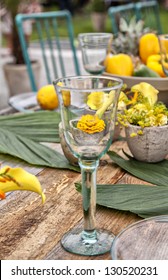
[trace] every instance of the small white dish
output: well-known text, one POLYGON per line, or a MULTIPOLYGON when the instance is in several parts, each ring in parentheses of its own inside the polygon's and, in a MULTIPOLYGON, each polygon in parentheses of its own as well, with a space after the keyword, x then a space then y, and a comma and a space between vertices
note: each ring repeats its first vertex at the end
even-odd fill
POLYGON ((15 109, 20 112, 33 112, 41 109, 37 102, 36 97, 36 92, 30 92, 28 93, 24 93, 17 95, 13 96, 10 98, 9 99, 9 104, 15 109))

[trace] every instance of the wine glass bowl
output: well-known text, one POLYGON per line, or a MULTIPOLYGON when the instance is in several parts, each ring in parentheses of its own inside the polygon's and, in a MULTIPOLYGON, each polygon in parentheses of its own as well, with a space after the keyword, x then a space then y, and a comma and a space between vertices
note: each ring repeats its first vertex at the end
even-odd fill
POLYGON ((105 68, 103 61, 105 60, 107 53, 111 46, 112 38, 112 34, 110 33, 82 33, 78 35, 79 42, 81 49, 82 53, 82 57, 84 68, 88 73, 96 75, 98 74, 102 74, 104 72, 105 68))
POLYGON ((73 229, 64 235, 61 241, 62 246, 68 251, 82 255, 97 255, 102 254, 110 250, 114 235, 108 231, 96 228, 96 220, 95 216, 96 210, 96 172, 99 164, 99 160, 106 152, 110 146, 113 138, 114 131, 118 97, 122 86, 122 82, 120 79, 101 76, 93 76, 88 75, 84 76, 81 76, 62 78, 55 81, 54 83, 57 94, 58 92, 61 114, 62 128, 64 137, 67 144, 73 155, 78 158, 78 162, 81 169, 82 181, 83 212, 84 216, 84 227, 81 229, 73 229), (89 104, 88 100, 92 97, 93 97, 89 104), (69 102, 65 102, 66 98, 68 98, 69 102), (89 107, 93 105, 94 109, 89 107))
POLYGON ((161 62, 163 70, 166 76, 168 76, 168 34, 162 34, 158 36, 159 40, 160 48, 161 62))

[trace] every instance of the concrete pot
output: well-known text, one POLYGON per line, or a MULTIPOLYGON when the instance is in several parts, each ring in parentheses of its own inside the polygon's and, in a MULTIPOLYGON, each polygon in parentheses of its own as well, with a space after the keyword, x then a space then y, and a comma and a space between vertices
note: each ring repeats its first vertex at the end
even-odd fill
POLYGON ((130 137, 131 133, 136 133, 141 129, 139 126, 131 125, 127 125, 129 126, 125 128, 126 136, 126 140, 129 148, 132 154, 137 160, 145 162, 158 162, 164 160, 165 158, 168 154, 168 125, 163 126, 147 127, 143 129, 143 135, 138 135, 134 137, 130 137))
MULTIPOLYGON (((100 132, 92 134, 88 134, 76 128, 76 124, 77 120, 72 120, 70 121, 71 133, 72 133, 76 143, 81 144, 81 141, 83 145, 95 145, 99 142, 100 142, 104 135, 105 131, 100 132)), ((66 142, 65 137, 63 131, 62 124, 60 121, 59 126, 59 134, 61 147, 64 154, 68 161, 73 165, 77 166, 78 164, 78 160, 73 154, 66 142)))
MULTIPOLYGON (((5 77, 9 90, 9 96, 13 96, 21 93, 25 93, 32 92, 32 91, 26 65, 25 64, 17 65, 16 65, 12 63, 6 63, 8 64, 4 64, 3 68, 5 77)), ((34 61, 33 63, 32 61, 32 66, 35 78, 36 82, 37 80, 37 86, 40 79, 40 72, 41 66, 39 61, 34 61)))
POLYGON ((62 124, 60 121, 59 126, 59 134, 61 147, 64 154, 67 159, 72 165, 77 166, 78 166, 78 158, 77 158, 74 156, 73 155, 66 142, 65 139, 63 132, 62 124))
MULTIPOLYGON (((113 142, 118 140, 119 138, 122 126, 120 124, 116 124, 114 128, 113 138, 112 142, 113 140, 113 142)), ((87 114, 94 115, 96 111, 94 110, 89 109, 89 106, 86 110, 85 108, 85 114, 87 114)), ((108 115, 110 111, 106 111, 105 114, 105 118, 103 118, 105 121, 106 116, 108 120, 108 115)))

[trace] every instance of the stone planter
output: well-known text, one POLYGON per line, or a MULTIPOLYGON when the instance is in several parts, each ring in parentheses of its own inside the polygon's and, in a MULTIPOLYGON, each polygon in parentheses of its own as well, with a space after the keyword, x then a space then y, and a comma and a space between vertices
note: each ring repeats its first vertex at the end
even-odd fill
POLYGON ((143 135, 138 135, 134 137, 129 136, 133 133, 137 133, 140 128, 139 126, 129 125, 125 128, 126 136, 126 140, 129 148, 132 154, 137 160, 145 162, 158 162, 164 160, 165 158, 168 154, 168 125, 155 127, 147 127, 143 129, 143 135))
MULTIPOLYGON (((119 138, 122 126, 120 124, 116 124, 114 128, 113 141, 113 142, 118 140, 119 138)), ((85 114, 89 114, 94 115, 96 111, 91 109, 90 110, 88 106, 85 110, 85 114)), ((102 119, 105 119, 103 120, 108 119, 108 115, 110 111, 106 111, 105 114, 105 118, 102 119)))
MULTIPOLYGON (((88 134, 76 128, 76 124, 77 120, 71 120, 70 122, 71 132, 76 143, 80 146, 82 142, 82 145, 86 145, 86 148, 89 144, 91 146, 95 146, 100 142, 103 137, 105 133, 105 131, 100 132, 92 134, 88 134)), ((62 123, 59 123, 59 134, 61 147, 64 154, 68 161, 73 165, 77 166, 78 164, 78 160, 73 154, 67 144, 65 140, 64 134, 63 132, 62 123)))
MULTIPOLYGON (((12 63, 6 63, 8 64, 4 64, 3 68, 5 76, 9 90, 9 96, 13 96, 21 93, 25 93, 32 92, 32 91, 26 65, 25 64, 21 65, 16 65, 12 63)), ((35 78, 35 80, 37 81, 37 85, 40 78, 40 72, 41 66, 39 61, 34 61, 33 63, 32 61, 32 66, 35 78)))
POLYGON ((67 144, 65 140, 64 134, 63 133, 62 124, 60 121, 59 126, 59 134, 61 147, 64 154, 67 159, 72 165, 77 166, 78 164, 78 159, 74 156, 73 155, 67 144))
MULTIPOLYGON (((105 131, 89 135, 89 134, 84 133, 84 132, 77 129, 74 124, 76 123, 76 120, 72 120, 71 122, 70 120, 71 133, 72 133, 75 140, 79 145, 82 141, 82 143, 88 145, 95 145, 99 142, 100 142, 103 137, 105 133, 105 131)), ((63 131, 62 124, 60 121, 59 126, 59 134, 61 147, 64 154, 68 161, 73 165, 77 166, 78 164, 78 158, 75 157, 68 146, 65 140, 64 134, 63 131)), ((120 125, 116 125, 115 128, 113 138, 113 142, 117 140, 120 134, 120 129, 121 131, 120 125)))
POLYGON ((70 121, 71 132, 75 141, 78 145, 82 145, 80 144, 87 146, 87 145, 91 145, 95 146, 101 141, 104 136, 106 132, 106 129, 100 132, 98 132, 93 134, 89 134, 81 130, 76 128, 78 120, 79 119, 74 120, 76 119, 70 121))

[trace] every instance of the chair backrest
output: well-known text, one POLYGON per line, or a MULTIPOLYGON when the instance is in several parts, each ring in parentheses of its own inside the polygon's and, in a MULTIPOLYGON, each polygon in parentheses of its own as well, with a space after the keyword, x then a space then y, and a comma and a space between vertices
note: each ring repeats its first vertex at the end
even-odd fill
POLYGON ((119 30, 119 20, 121 17, 125 19, 127 23, 128 23, 133 16, 135 16, 136 12, 135 8, 135 4, 133 3, 128 3, 130 4, 125 4, 117 6, 110 7, 108 10, 108 14, 110 18, 111 22, 112 30, 114 34, 117 34, 119 30))
POLYGON ((135 16, 137 21, 141 19, 144 21, 145 26, 157 31, 159 35, 160 34, 162 33, 161 21, 160 20, 159 5, 157 1, 155 0, 147 1, 141 1, 134 3, 125 4, 117 6, 111 7, 108 10, 108 14, 110 18, 112 27, 113 34, 117 34, 119 30, 119 20, 121 17, 125 19, 128 23, 132 17, 135 16))
POLYGON ((144 20, 145 26, 149 27, 158 32, 158 34, 160 34, 162 33, 162 29, 161 25, 160 16, 159 5, 157 1, 155 0, 150 0, 152 1, 147 1, 137 2, 135 6, 136 6, 136 14, 137 20, 140 19, 144 20))
MULTIPOLYGON (((35 36, 34 40, 34 48, 39 50, 38 55, 40 51, 40 57, 46 76, 47 83, 51 83, 58 77, 62 77, 67 75, 68 64, 74 64, 74 74, 71 69, 71 75, 79 75, 80 71, 75 47, 72 20, 70 12, 65 10, 66 11, 60 11, 48 12, 29 14, 18 14, 15 18, 21 45, 30 80, 32 91, 37 91, 38 87, 38 81, 36 81, 32 68, 31 61, 32 59, 30 50, 32 43, 28 44, 27 39, 24 32, 25 24, 29 22, 33 23, 33 36, 35 36), (64 34, 67 40, 62 40, 62 31, 66 29, 66 34, 64 34), (71 57, 71 60, 65 56, 65 47, 68 53, 68 57, 71 57), (63 25, 65 28, 63 29, 63 25)), ((33 50, 32 53, 33 56, 33 50)))

